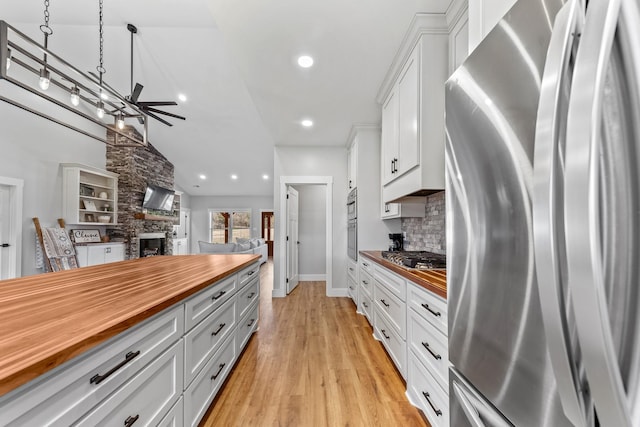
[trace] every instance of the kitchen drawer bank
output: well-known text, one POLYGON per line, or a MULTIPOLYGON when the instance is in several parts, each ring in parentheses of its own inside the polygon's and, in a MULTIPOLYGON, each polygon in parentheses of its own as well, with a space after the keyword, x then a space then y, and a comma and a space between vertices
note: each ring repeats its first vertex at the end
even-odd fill
MULTIPOLYGON (((0 426, 51 425, 154 425, 197 425, 211 403, 257 325, 258 316, 259 270, 258 257, 254 255, 240 255, 228 264, 225 273, 216 268, 212 270, 214 281, 195 287, 195 293, 187 292, 187 296, 145 319, 131 324, 129 328, 0 397, 0 426), (241 320, 252 325, 239 324, 241 320), (245 316, 240 318, 240 308, 245 316)), ((194 263, 199 256, 185 256, 185 260, 194 263)), ((211 267, 204 255, 202 261, 211 267)), ((126 285, 121 291, 127 293, 126 285)))
POLYGON ((447 332, 446 273, 442 271, 417 272, 393 265, 382 259, 379 252, 362 251, 360 265, 360 291, 372 298, 374 337, 382 343, 389 356, 407 384, 407 397, 412 404, 421 409, 433 427, 449 427, 448 402, 448 345, 447 332))

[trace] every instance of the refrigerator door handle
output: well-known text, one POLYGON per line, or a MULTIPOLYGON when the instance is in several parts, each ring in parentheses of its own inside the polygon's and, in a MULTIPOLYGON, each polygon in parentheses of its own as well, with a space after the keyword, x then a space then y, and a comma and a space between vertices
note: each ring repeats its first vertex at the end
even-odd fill
POLYGON ((458 401, 461 405, 462 409, 468 420, 472 425, 474 427, 486 427, 484 423, 481 419, 479 414, 458 384, 453 380, 452 386, 454 393, 458 401))
POLYGON ((564 254, 558 240, 563 238, 561 232, 561 203, 557 190, 562 184, 560 151, 564 142, 566 111, 568 107, 567 86, 571 84, 570 63, 573 57, 575 41, 582 29, 584 13, 578 0, 570 0, 557 14, 547 54, 541 87, 535 139, 533 203, 533 223, 536 272, 546 338, 552 367, 556 378, 559 395, 565 415, 576 426, 586 425, 584 397, 580 395, 580 381, 571 343, 569 323, 566 314, 569 301, 564 292, 560 265, 564 260, 564 254))
MULTIPOLYGON (((570 101, 567 128, 567 157, 565 179, 565 222, 569 283, 576 319, 578 335, 583 351, 583 360, 600 425, 625 427, 639 424, 637 419, 632 423, 629 403, 637 408, 637 404, 628 401, 621 375, 612 335, 605 286, 605 268, 602 257, 603 249, 600 231, 601 209, 598 198, 600 187, 599 163, 601 151, 603 101, 606 77, 621 9, 622 0, 591 0, 588 5, 585 26, 578 51, 572 87, 581 89, 572 92, 570 101)), ((635 4, 629 11, 638 11, 635 4)))

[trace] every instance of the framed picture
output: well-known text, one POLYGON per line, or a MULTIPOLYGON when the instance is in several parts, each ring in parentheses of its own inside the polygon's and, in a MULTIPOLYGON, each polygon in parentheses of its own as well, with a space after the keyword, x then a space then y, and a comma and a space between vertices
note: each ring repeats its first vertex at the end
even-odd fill
POLYGON ((82 185, 81 183, 80 188, 80 195, 82 196, 95 197, 95 191, 93 188, 86 185, 82 185))
POLYGON ((85 222, 96 222, 94 214, 85 214, 85 222))
POLYGON ((97 243, 101 242, 101 238, 99 230, 95 229, 84 229, 82 230, 71 230, 72 235, 75 243, 97 243))
POLYGON ((83 202, 86 210, 97 211, 96 205, 95 205, 94 201, 90 200, 84 200, 83 202))

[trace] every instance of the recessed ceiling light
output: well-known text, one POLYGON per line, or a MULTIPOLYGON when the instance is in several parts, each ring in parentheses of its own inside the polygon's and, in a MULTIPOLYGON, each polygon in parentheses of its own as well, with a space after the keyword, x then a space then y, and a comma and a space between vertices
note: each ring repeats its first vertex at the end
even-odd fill
POLYGON ((262 176, 263 180, 267 180, 269 179, 269 175, 265 174, 262 176))
POLYGON ((312 66, 314 62, 313 58, 307 55, 303 55, 298 58, 298 65, 303 68, 308 68, 312 66))
POLYGON ((309 127, 313 126, 313 121, 308 119, 306 119, 301 121, 301 125, 305 127, 309 127))
POLYGON ((238 178, 239 177, 235 174, 232 174, 231 177, 232 180, 237 180, 238 178))
POLYGON ((185 95, 181 93, 179 94, 178 95, 178 99, 182 102, 186 102, 187 100, 187 99, 186 95, 185 95))
POLYGON ((199 177, 201 180, 205 180, 207 178, 206 175, 202 174, 200 174, 199 177))

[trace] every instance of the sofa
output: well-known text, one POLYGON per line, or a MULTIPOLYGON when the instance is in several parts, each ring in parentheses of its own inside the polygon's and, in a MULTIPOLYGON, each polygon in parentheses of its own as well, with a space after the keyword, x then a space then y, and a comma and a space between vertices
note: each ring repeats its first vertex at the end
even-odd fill
POLYGON ((251 238, 252 239, 237 238, 235 243, 227 243, 223 244, 217 243, 211 243, 202 241, 198 241, 199 247, 199 253, 204 254, 247 254, 245 253, 261 255, 260 262, 261 264, 267 261, 268 257, 268 246, 264 240, 265 239, 251 238))

